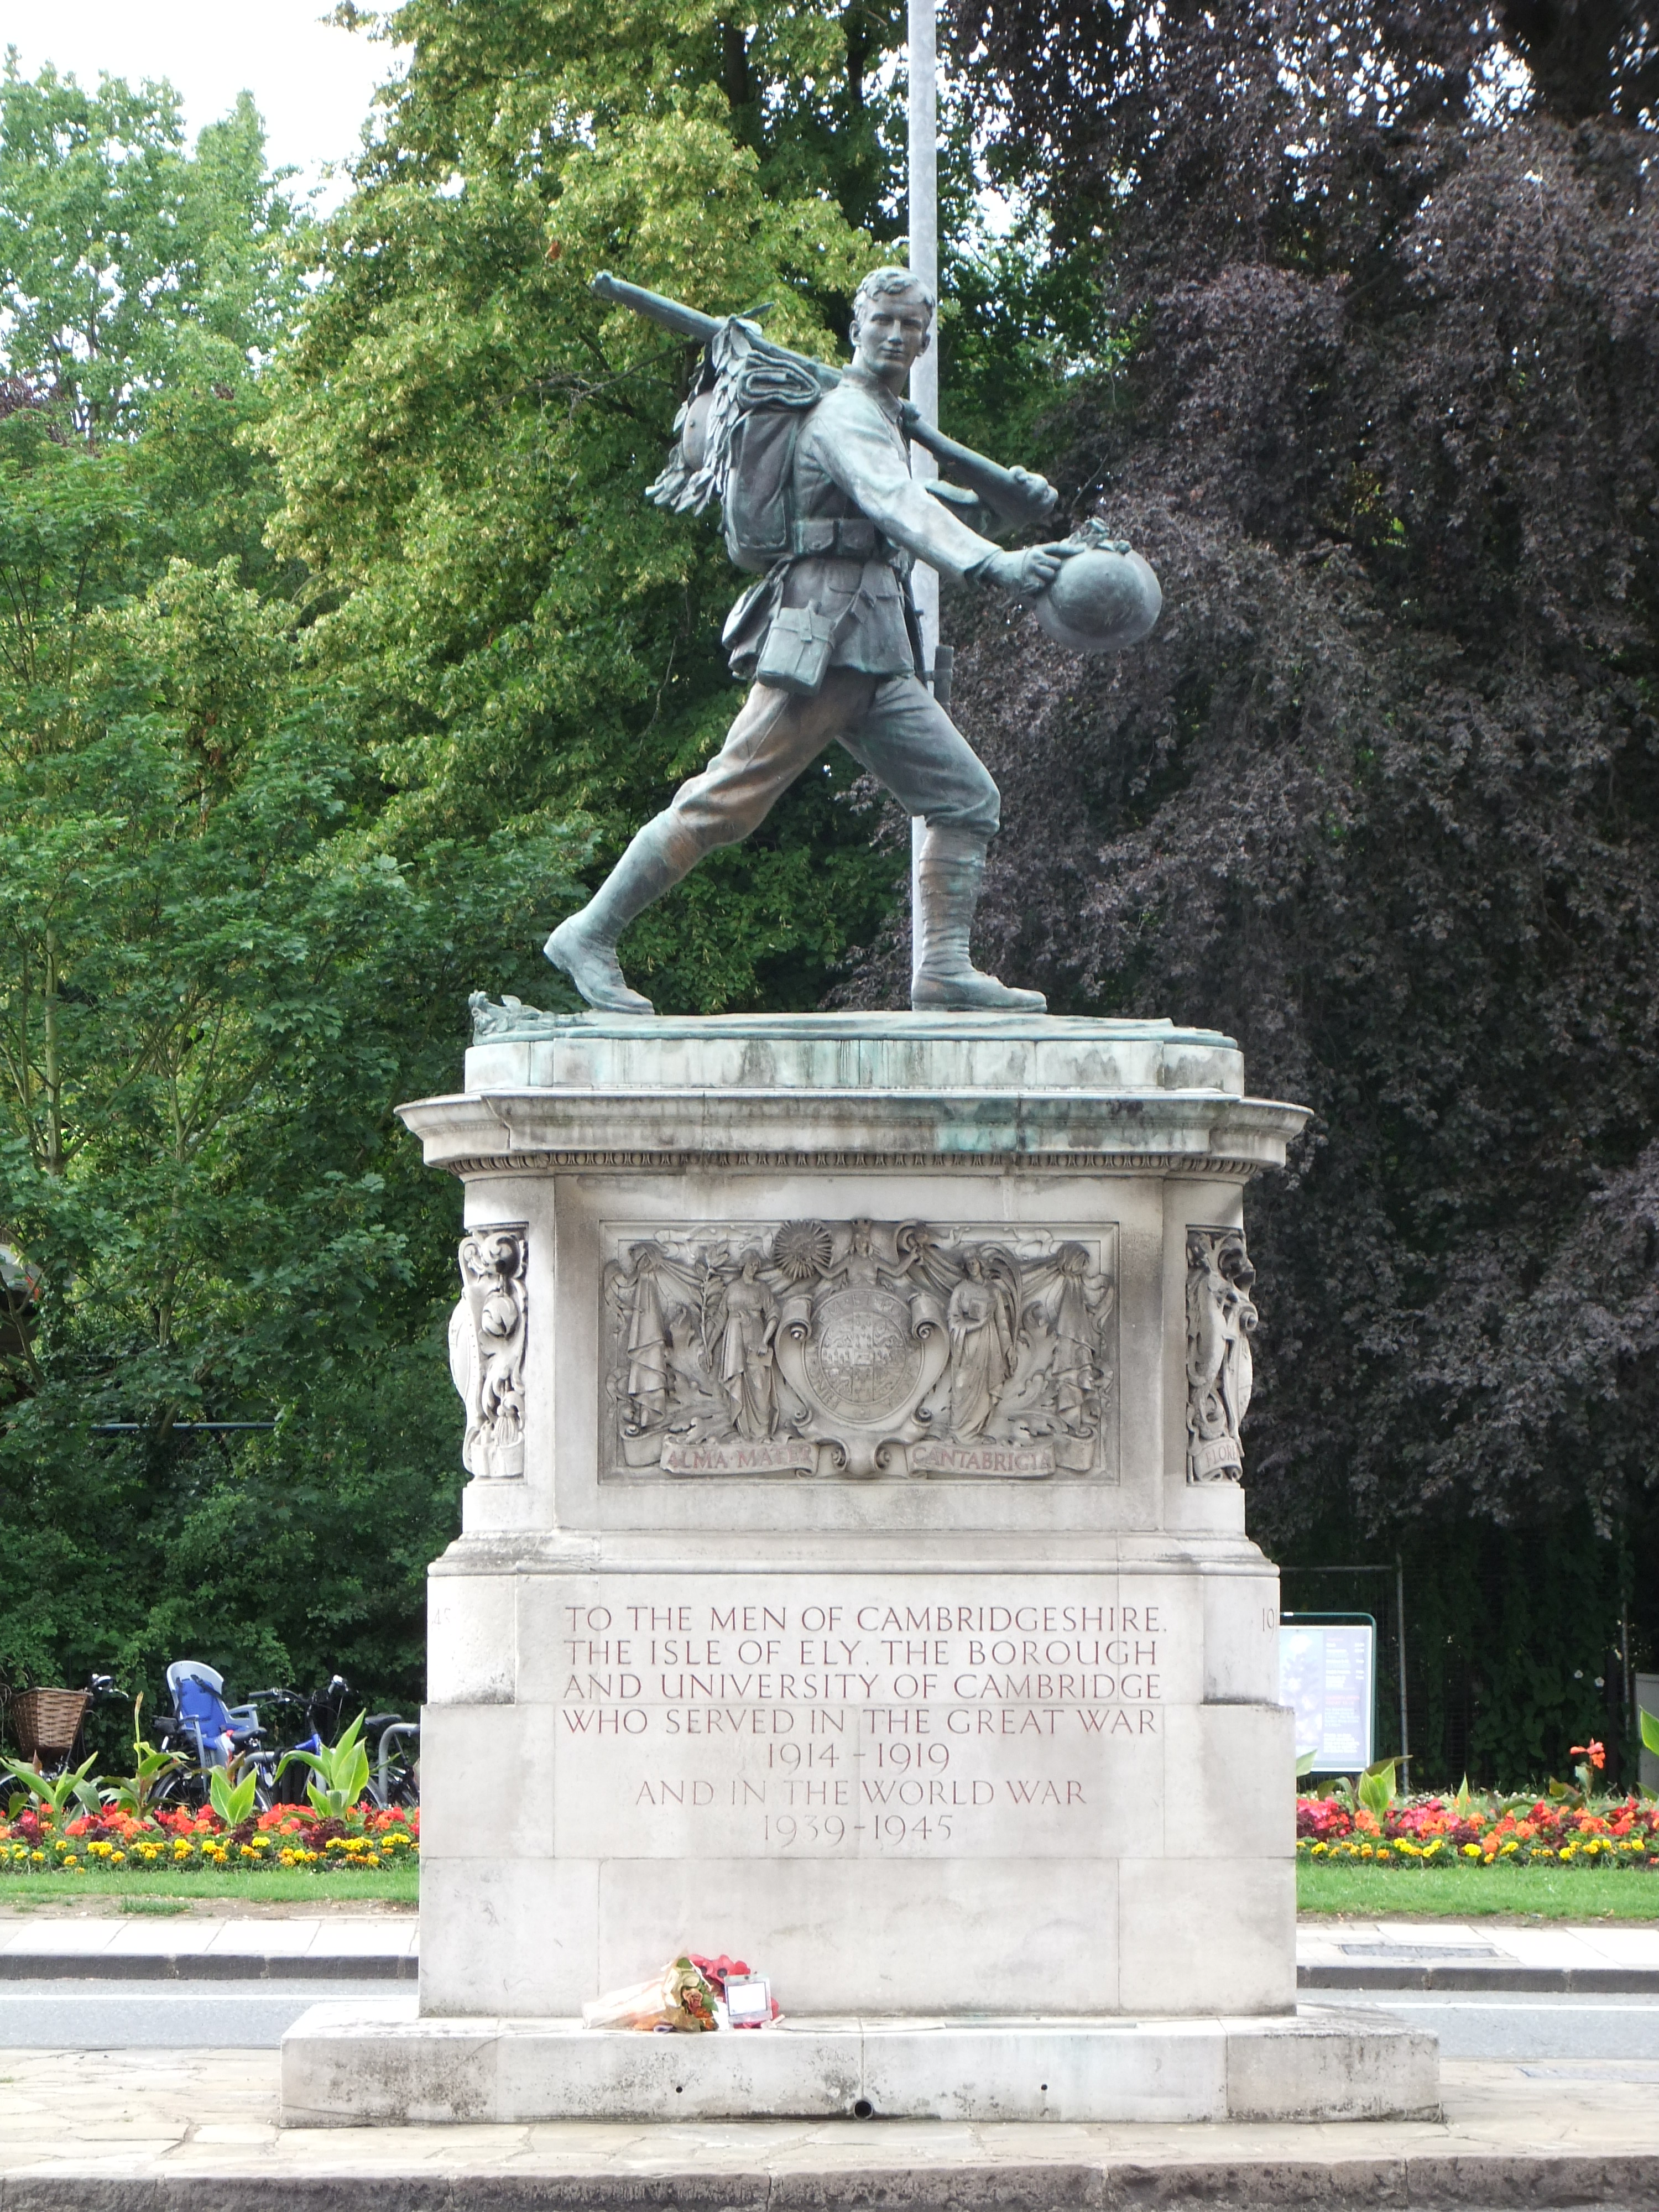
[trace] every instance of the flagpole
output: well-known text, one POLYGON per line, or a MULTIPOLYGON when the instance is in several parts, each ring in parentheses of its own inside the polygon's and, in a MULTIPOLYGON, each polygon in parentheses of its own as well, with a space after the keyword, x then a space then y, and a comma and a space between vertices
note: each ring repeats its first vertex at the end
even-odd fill
MULTIPOLYGON (((937 96, 937 0, 908 0, 908 183, 910 270, 938 296, 937 96)), ((939 641, 939 579, 936 570, 921 562, 913 570, 913 590, 922 635, 925 666, 931 674, 936 665, 939 641)), ((938 424, 939 367, 938 321, 935 318, 933 344, 911 368, 909 395, 926 422, 938 424)), ((913 974, 920 934, 918 864, 924 823, 918 816, 912 818, 913 974)), ((911 445, 911 471, 918 477, 937 475, 937 463, 921 446, 911 445)))

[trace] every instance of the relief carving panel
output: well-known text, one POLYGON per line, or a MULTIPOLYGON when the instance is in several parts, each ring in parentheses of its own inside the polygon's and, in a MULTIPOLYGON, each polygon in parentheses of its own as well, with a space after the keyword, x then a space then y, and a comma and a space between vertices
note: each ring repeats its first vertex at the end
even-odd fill
POLYGON ((522 1476, 525 1445, 524 1364, 527 1310, 526 1285, 527 1237, 524 1224, 480 1228, 462 1239, 458 1255, 464 1292, 449 1321, 448 1344, 452 1376, 467 1412, 462 1461, 469 1474, 485 1480, 522 1476))
POLYGON ((611 1474, 1031 1478, 1116 1475, 1115 1231, 958 1227, 857 1219, 605 1231, 605 1472, 611 1474))
POLYGON ((1188 1480, 1190 1483, 1242 1480, 1243 1459, 1240 1431, 1253 1390, 1253 1361, 1249 1339, 1259 1320, 1251 1293, 1255 1277, 1242 1230, 1193 1227, 1187 1237, 1188 1480))

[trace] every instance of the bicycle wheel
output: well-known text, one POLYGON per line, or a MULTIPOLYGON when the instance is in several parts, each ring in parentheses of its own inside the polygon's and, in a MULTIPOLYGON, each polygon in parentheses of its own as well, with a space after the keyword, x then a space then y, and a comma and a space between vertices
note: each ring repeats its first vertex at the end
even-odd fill
POLYGON ((205 1808, 210 1801, 208 1773, 204 1769, 185 1768, 162 1777, 157 1783, 150 1802, 154 1810, 185 1810, 194 1813, 205 1808))

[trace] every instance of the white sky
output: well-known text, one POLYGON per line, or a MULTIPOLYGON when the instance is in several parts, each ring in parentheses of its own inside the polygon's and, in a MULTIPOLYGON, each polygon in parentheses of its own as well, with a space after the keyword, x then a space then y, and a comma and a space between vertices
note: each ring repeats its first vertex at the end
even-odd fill
MULTIPOLYGON (((301 168, 305 185, 317 184, 325 165, 353 153, 377 82, 396 72, 397 51, 363 34, 337 29, 322 20, 331 0, 59 0, 57 7, 43 7, 39 0, 0 0, 0 49, 15 46, 23 73, 33 76, 46 61, 92 89, 102 71, 133 81, 167 78, 180 94, 190 135, 225 113, 244 88, 251 92, 265 123, 270 164, 301 168)), ((339 184, 325 192, 324 205, 338 200, 339 184)))

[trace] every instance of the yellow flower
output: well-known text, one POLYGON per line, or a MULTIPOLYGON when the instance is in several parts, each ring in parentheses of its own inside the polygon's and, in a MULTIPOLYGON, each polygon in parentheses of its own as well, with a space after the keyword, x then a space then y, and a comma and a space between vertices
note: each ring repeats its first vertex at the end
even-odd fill
POLYGON ((1479 1859, 1482 1855, 1480 1845, 1470 1841, 1462 1847, 1462 1856, 1471 1859, 1479 1859))

